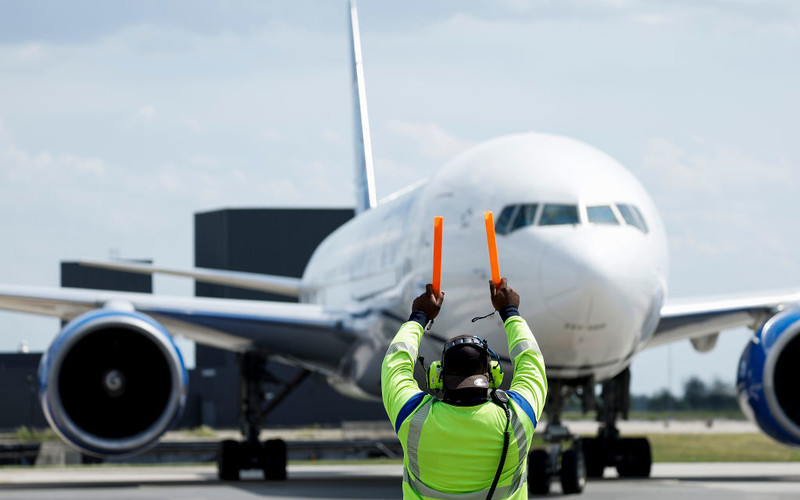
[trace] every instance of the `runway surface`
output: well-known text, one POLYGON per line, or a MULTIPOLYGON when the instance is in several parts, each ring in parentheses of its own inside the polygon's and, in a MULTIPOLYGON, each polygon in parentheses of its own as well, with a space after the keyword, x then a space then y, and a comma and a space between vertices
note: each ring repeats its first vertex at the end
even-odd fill
MULTIPOLYGON (((33 500, 44 499, 110 499, 115 500, 138 499, 246 499, 265 498, 298 500, 315 499, 400 499, 401 465, 290 465, 288 481, 269 483, 258 479, 258 475, 245 473, 242 481, 234 483, 218 482, 213 466, 173 467, 87 467, 65 468, 0 468, 0 498, 33 500)), ((800 499, 800 463, 697 463, 693 464, 654 464, 653 478, 646 480, 624 480, 616 478, 610 469, 606 471, 606 478, 589 482, 580 500, 644 499, 651 500, 681 499, 724 500, 751 500, 800 499)), ((550 496, 561 496, 560 486, 555 482, 550 496)))

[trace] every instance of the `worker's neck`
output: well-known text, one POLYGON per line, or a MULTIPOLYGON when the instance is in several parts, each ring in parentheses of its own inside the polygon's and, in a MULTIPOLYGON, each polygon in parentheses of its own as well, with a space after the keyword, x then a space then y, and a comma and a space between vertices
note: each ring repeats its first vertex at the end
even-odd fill
POLYGON ((448 404, 456 406, 474 406, 482 404, 489 401, 488 390, 484 389, 460 389, 462 390, 448 391, 443 396, 442 401, 448 404))

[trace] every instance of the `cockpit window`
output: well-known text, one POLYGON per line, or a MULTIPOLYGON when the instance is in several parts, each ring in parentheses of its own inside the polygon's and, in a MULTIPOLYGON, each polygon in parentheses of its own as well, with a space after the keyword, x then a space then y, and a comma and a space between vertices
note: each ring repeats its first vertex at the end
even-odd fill
POLYGON ((635 205, 631 205, 631 208, 636 216, 637 216, 638 220, 640 223, 640 229, 645 233, 649 232, 648 231, 648 227, 643 215, 642 214, 640 210, 635 205))
POLYGON ((606 205, 601 206, 587 206, 587 217, 589 222, 597 224, 620 225, 611 207, 606 205))
POLYGON ((645 233, 648 233, 648 227, 641 213, 638 208, 632 205, 622 204, 616 204, 617 207, 620 213, 627 224, 635 227, 645 233))
POLYGON ((579 224, 578 210, 577 206, 573 205, 555 204, 545 204, 539 222, 539 226, 570 224, 579 224))
POLYGON ((505 235, 523 227, 529 226, 533 224, 537 210, 539 204, 520 204, 507 206, 503 209, 495 224, 495 230, 497 234, 505 235))
POLYGON ((521 205, 517 212, 510 230, 511 231, 533 224, 538 206, 537 204, 530 204, 526 205, 521 205))
POLYGON ((506 235, 509 231, 509 225, 513 215, 518 207, 518 205, 511 205, 505 207, 502 211, 495 224, 495 230, 497 234, 506 235))

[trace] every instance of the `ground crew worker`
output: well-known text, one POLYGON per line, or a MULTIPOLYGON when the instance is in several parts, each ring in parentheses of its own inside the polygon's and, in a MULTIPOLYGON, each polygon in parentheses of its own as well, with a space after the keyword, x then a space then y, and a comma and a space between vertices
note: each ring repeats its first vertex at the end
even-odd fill
POLYGON ((402 325, 389 347, 383 362, 381 377, 383 403, 404 449, 403 499, 483 500, 489 498, 527 499, 527 458, 536 424, 543 409, 547 388, 543 358, 531 331, 519 312, 519 295, 511 289, 504 278, 498 288, 490 282, 490 299, 504 322, 515 373, 508 393, 493 389, 502 377, 499 359, 482 339, 464 335, 451 339, 444 345, 442 363, 432 363, 428 373, 429 385, 439 382, 442 390, 440 398, 421 391, 412 374, 425 325, 436 317, 443 303, 444 293, 436 297, 430 284, 426 291, 414 300, 409 320, 402 325))

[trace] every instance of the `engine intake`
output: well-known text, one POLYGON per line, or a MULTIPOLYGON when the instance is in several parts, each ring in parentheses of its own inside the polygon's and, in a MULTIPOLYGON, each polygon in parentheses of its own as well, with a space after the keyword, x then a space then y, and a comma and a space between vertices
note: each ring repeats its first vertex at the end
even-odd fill
POLYGON ((156 443, 158 438, 177 420, 185 404, 188 378, 181 356, 171 337, 161 325, 142 313, 100 309, 79 316, 65 326, 42 359, 39 370, 40 396, 44 412, 50 424, 61 437, 84 452, 98 456, 117 456, 137 453, 156 443))
POLYGON ((740 359, 737 382, 740 406, 745 414, 758 424, 765 433, 777 441, 790 446, 800 447, 800 391, 796 388, 800 377, 800 308, 776 314, 756 333, 746 347, 740 359))

